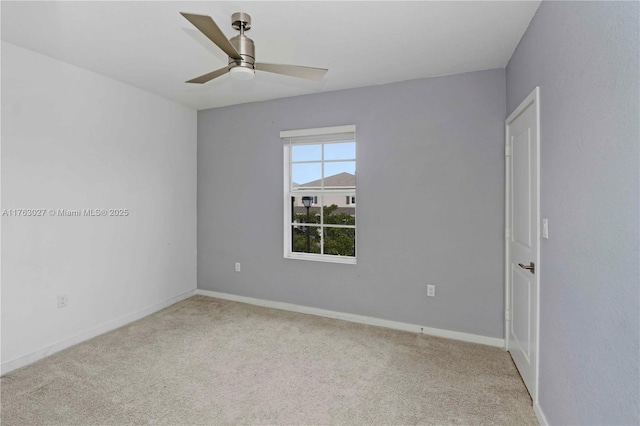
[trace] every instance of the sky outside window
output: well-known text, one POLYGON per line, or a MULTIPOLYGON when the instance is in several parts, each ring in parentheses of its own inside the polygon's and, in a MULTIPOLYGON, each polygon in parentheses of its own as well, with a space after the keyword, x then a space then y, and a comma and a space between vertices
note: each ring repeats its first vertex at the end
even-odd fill
MULTIPOLYGON (((292 163, 307 161, 317 161, 317 163, 310 163, 292 164, 292 181, 298 184, 303 184, 322 178, 322 144, 316 145, 296 145, 292 147, 292 163)), ((324 145, 324 160, 355 160, 355 142, 346 142, 344 143, 329 143, 324 145)), ((345 172, 355 175, 355 161, 342 161, 334 163, 330 162, 324 164, 326 177, 345 172)))

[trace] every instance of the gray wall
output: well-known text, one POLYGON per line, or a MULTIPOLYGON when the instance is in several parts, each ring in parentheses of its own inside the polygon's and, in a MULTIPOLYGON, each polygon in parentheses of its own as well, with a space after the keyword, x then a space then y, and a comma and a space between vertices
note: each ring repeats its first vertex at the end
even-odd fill
POLYGON ((198 112, 198 288, 292 303, 498 338, 503 337, 503 148, 505 108, 505 70, 491 70, 459 75, 427 79, 206 110, 198 112), (341 125, 357 124, 358 186, 358 262, 356 266, 283 259, 283 146, 278 134, 281 130, 341 125), (436 298, 426 298, 426 283, 436 284, 436 298), (242 273, 233 272, 235 261, 242 262, 242 273))
POLYGON ((507 108, 510 113, 536 85, 541 89, 541 217, 549 219, 550 238, 541 243, 540 406, 550 424, 639 424, 639 352, 639 188, 639 97, 638 75, 639 3, 605 2, 586 3, 570 2, 543 2, 507 67, 507 108))

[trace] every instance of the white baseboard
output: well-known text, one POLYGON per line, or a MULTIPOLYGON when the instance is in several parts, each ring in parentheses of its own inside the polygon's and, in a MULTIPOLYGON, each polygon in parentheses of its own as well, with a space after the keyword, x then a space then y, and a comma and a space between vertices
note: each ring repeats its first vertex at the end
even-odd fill
POLYGON ((549 424, 539 404, 540 403, 534 403, 533 406, 534 412, 540 425, 543 426, 548 426, 549 424))
POLYGON ((0 375, 6 374, 14 370, 32 363, 74 345, 128 324, 158 311, 178 302, 194 295, 196 290, 192 290, 171 298, 152 306, 130 314, 128 314, 85 332, 63 340, 7 362, 3 362, 0 367, 0 375))
POLYGON ((504 348, 504 339, 471 334, 440 329, 370 317, 310 307, 288 303, 271 301, 219 292, 197 289, 195 294, 271 308, 319 316, 338 319, 352 322, 424 334, 434 336, 504 348))

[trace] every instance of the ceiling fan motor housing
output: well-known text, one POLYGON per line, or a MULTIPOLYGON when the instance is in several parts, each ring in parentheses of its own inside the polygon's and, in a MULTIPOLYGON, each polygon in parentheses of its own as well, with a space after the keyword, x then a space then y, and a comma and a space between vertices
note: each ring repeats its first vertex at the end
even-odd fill
POLYGON ((230 70, 238 66, 248 68, 253 70, 255 62, 255 48, 253 40, 243 34, 251 28, 251 16, 242 12, 237 12, 232 15, 232 27, 241 32, 238 36, 232 37, 229 41, 241 56, 243 60, 237 60, 229 57, 228 62, 228 69, 230 70))

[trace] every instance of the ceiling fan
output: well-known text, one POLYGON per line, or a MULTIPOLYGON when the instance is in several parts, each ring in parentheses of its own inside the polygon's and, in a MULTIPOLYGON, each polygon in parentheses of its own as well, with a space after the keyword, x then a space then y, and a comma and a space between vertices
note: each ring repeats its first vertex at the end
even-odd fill
POLYGON ((241 80, 248 80, 253 78, 255 70, 270 72, 280 74, 317 81, 321 81, 328 69, 301 66, 255 62, 255 53, 254 42, 243 33, 251 29, 251 17, 247 13, 237 12, 232 15, 232 27, 241 33, 228 40, 210 16, 180 12, 182 15, 229 56, 227 66, 187 81, 187 83, 193 83, 202 84, 223 75, 228 72, 234 77, 241 80))

